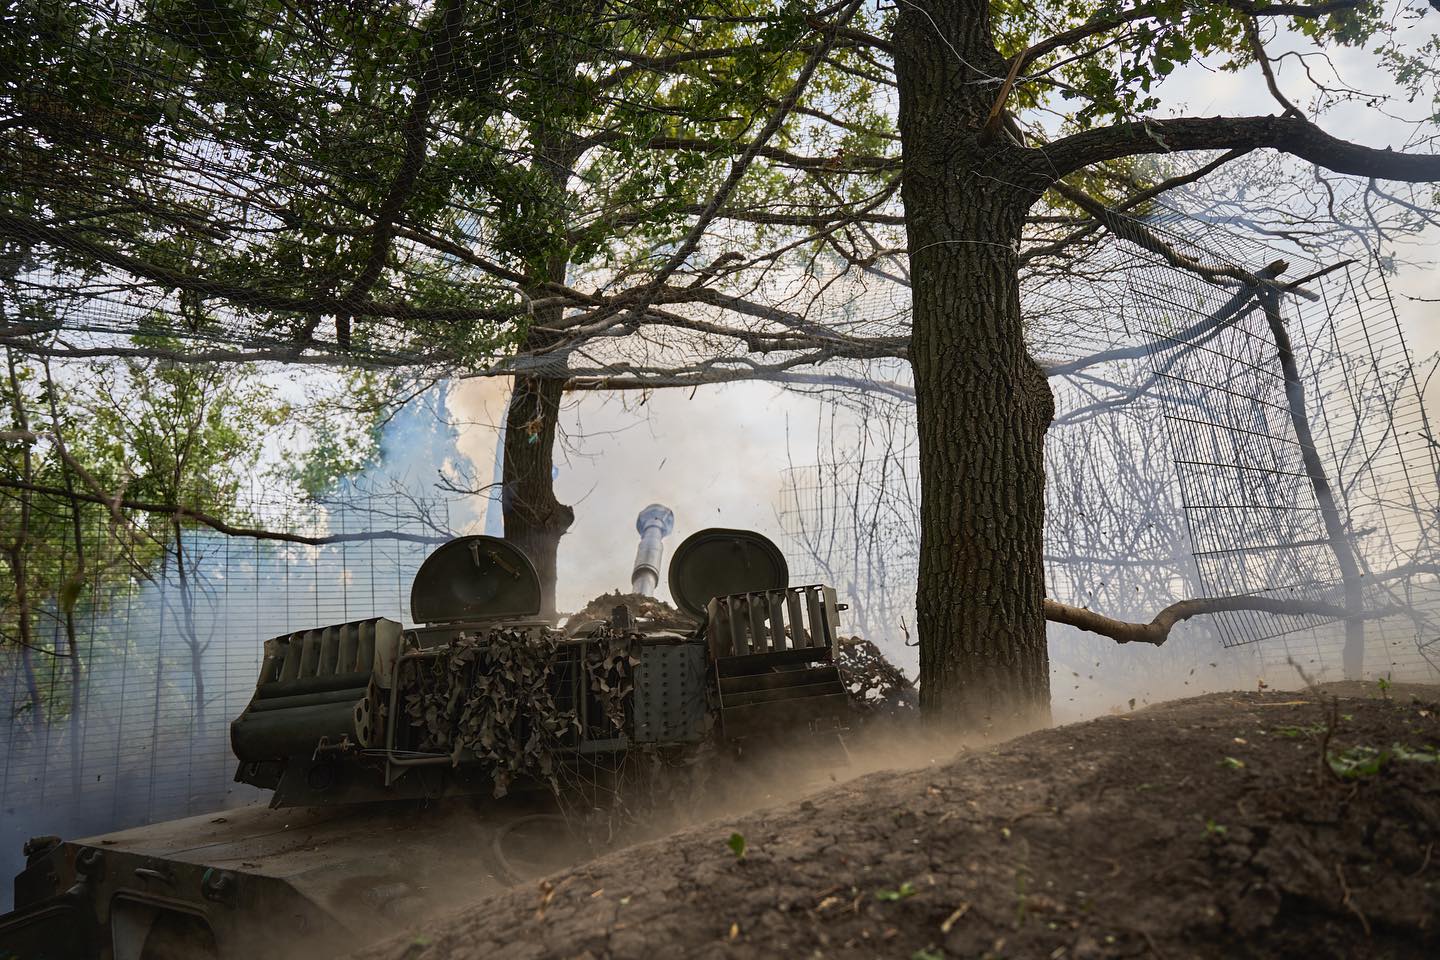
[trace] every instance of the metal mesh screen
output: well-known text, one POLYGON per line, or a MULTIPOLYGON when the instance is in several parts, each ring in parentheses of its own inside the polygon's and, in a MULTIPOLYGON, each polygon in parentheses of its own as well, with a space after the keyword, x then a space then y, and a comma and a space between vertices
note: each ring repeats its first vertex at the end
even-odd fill
POLYGON ((292 505, 255 505, 249 511, 274 531, 353 535, 370 529, 410 536, 407 541, 388 536, 316 546, 236 537, 190 528, 144 574, 116 575, 125 565, 106 536, 85 544, 91 582, 73 612, 78 661, 70 656, 66 618, 53 602, 35 610, 36 649, 0 647, 0 823, 0 872, 16 873, 21 844, 31 834, 58 832, 73 836, 208 812, 256 799, 260 793, 232 782, 234 766, 227 725, 247 704, 256 683, 264 639, 299 629, 376 616, 408 621, 410 583, 433 543, 448 537, 448 503, 417 503, 413 497, 366 495, 302 509, 292 505))
MULTIPOLYGON (((1251 594, 1345 606, 1342 578, 1296 431, 1277 345, 1262 304, 1232 279, 1202 277, 1136 245, 1099 250, 1084 277, 1050 278, 1023 290, 1031 346, 1050 365, 1058 413, 1047 439, 1047 578, 1051 597, 1127 619, 1148 619, 1166 605, 1186 597, 1251 594), (1116 282, 1095 284, 1095 273, 1116 282)), ((1373 674, 1434 678, 1431 651, 1440 599, 1435 575, 1439 460, 1426 419, 1417 375, 1380 270, 1353 262, 1309 280, 1278 303, 1292 345, 1314 447, 1361 573, 1365 610, 1404 606, 1406 613, 1365 622, 1366 669, 1373 674)), ((840 584, 857 625, 893 648, 911 618, 918 551, 918 484, 913 421, 887 423, 888 450, 880 456, 850 449, 787 473, 780 520, 800 570, 840 584)), ((1336 676, 1346 629, 1332 617, 1234 612, 1185 627, 1231 647, 1262 641, 1259 663, 1296 662, 1316 676, 1336 676)), ((1275 250, 1193 219, 1169 212, 1143 225, 1202 268, 1261 270, 1278 256, 1275 250)), ((1323 270, 1300 251, 1286 250, 1286 278, 1307 277, 1323 270)))
MULTIPOLYGON (((1358 566, 1367 609, 1402 604, 1423 614, 1436 610, 1435 577, 1392 574, 1434 561, 1437 526, 1437 461, 1416 374, 1381 271, 1352 263, 1307 283, 1278 302, 1280 320, 1291 342, 1304 394, 1303 405, 1288 397, 1274 329, 1260 303, 1253 298, 1201 342, 1182 333, 1223 311, 1236 292, 1180 271, 1146 270, 1129 273, 1132 312, 1153 344, 1151 369, 1161 398, 1200 581, 1210 595, 1256 594, 1345 606, 1343 571, 1324 519, 1323 496, 1304 458, 1312 449, 1330 499, 1358 566), (1312 440, 1307 442, 1294 418, 1302 408, 1312 440), (1403 583, 1404 598, 1394 597, 1395 582, 1403 583)), ((1344 633, 1331 618, 1232 612, 1214 618, 1227 645, 1280 638, 1333 663, 1344 633)), ((1373 622, 1367 629, 1377 664, 1392 659, 1399 634, 1420 651, 1434 640, 1414 618, 1394 617, 1373 622)), ((1166 227, 1167 240, 1186 254, 1214 266, 1228 265, 1212 254, 1217 235, 1166 227)), ((1259 244, 1225 237, 1226 256, 1254 270, 1267 258, 1259 244)), ((1323 268, 1289 250, 1287 275, 1304 277, 1323 268)))

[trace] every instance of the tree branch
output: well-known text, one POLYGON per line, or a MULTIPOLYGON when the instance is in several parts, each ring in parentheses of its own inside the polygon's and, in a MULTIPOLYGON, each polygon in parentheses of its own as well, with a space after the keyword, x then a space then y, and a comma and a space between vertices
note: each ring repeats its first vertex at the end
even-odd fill
POLYGON ((1283 95, 1271 66, 1270 59, 1266 53, 1260 36, 1257 22, 1254 16, 1244 18, 1244 25, 1248 43, 1255 59, 1261 70, 1271 94, 1282 108, 1285 115, 1304 119, 1303 113, 1283 95))
POLYGON ((76 492, 72 493, 61 488, 8 479, 0 477, 0 487, 62 498, 72 498, 102 505, 110 509, 119 508, 163 515, 179 520, 193 521, 225 535, 312 545, 375 540, 391 540, 420 543, 441 543, 448 538, 400 531, 373 531, 361 533, 311 536, 235 526, 200 510, 179 505, 155 503, 76 492))
POLYGON ((1418 182, 1440 181, 1440 155, 1407 153, 1368 147, 1332 136, 1310 121, 1294 116, 1263 116, 1157 119, 1118 124, 1077 133, 1035 150, 1035 168, 1051 182, 1091 164, 1134 155, 1215 149, 1246 149, 1269 148, 1283 151, 1339 173, 1390 180, 1418 182))
MULTIPOLYGON (((422 68, 417 91, 407 112, 402 128, 403 146, 401 161, 375 215, 370 246, 361 269, 344 297, 349 301, 366 297, 382 274, 395 233, 395 223, 402 207, 412 195, 425 159, 429 138, 429 125, 433 102, 440 88, 442 79, 450 70, 453 59, 455 37, 459 34, 465 15, 465 0, 452 0, 435 13, 436 21, 426 31, 432 39, 422 58, 422 68)), ((336 318, 337 343, 341 349, 349 349, 351 336, 349 317, 340 313, 336 318)), ((311 320, 303 338, 309 341, 316 319, 311 320)), ((481 61, 487 60, 491 51, 483 51, 481 61)))
MULTIPOLYGON (((1147 643, 1158 646, 1164 644, 1175 624, 1197 616, 1236 611, 1256 611, 1277 615, 1318 616, 1333 619, 1346 619, 1349 615, 1344 607, 1314 601, 1285 599, 1261 596, 1232 596, 1184 600, 1166 607, 1150 623, 1137 623, 1118 620, 1088 609, 1068 605, 1047 598, 1044 602, 1045 619, 1109 637, 1119 643, 1147 643)), ((1364 611, 1358 614, 1358 619, 1374 619, 1409 613, 1405 608, 1391 606, 1364 611)))
POLYGON ((1190 272, 1213 284, 1220 285, 1225 283, 1225 278, 1238 284, 1257 289, 1263 286, 1266 278, 1277 276, 1287 267, 1284 261, 1276 261, 1258 274, 1254 274, 1240 267, 1231 265, 1211 266, 1183 253, 1133 218, 1118 214, 1084 192, 1058 180, 1053 186, 1055 190, 1088 212, 1110 232, 1164 258, 1173 267, 1190 272))
POLYGON ((651 390, 669 387, 694 387, 741 381, 756 381, 780 384, 800 392, 814 392, 806 388, 854 391, 882 396, 908 404, 914 404, 914 389, 909 384, 840 374, 810 373, 785 369, 757 367, 749 370, 691 373, 680 371, 667 374, 648 374, 642 377, 630 376, 578 376, 568 381, 566 387, 567 392, 588 391, 651 390))
MULTIPOLYGON (((1176 4, 1164 2, 1143 4, 1110 16, 1093 18, 1075 27, 1034 43, 1014 56, 981 133, 982 142, 991 138, 998 132, 1006 102, 1021 70, 1041 57, 1095 35, 1158 16, 1175 15, 1176 4)), ((1252 24, 1257 17, 1286 16, 1303 19, 1314 19, 1359 6, 1362 0, 1332 0, 1317 4, 1259 4, 1245 0, 1222 0, 1221 4, 1246 15, 1252 24)), ((1269 69, 1261 54, 1262 66, 1269 79, 1269 69)))
POLYGON ((641 292, 641 307, 634 313, 643 314, 648 311, 652 300, 664 286, 671 275, 683 265, 699 245, 705 231, 718 212, 727 205, 755 158, 765 149, 773 135, 780 129, 792 109, 799 101, 814 74, 835 40, 834 30, 847 25, 861 5, 861 0, 848 0, 834 22, 826 25, 822 41, 800 69, 789 89, 760 130, 735 160, 725 178, 709 198, 685 237, 674 250, 641 292))
POLYGON ((393 301, 380 301, 364 298, 353 300, 336 296, 296 297, 198 277, 177 269, 144 260, 99 242, 81 231, 52 226, 0 211, 0 235, 25 243, 39 243, 83 256, 164 288, 189 291, 202 296, 223 299, 232 305, 285 313, 359 316, 397 319, 404 318, 441 323, 462 323, 485 320, 503 321, 521 315, 525 308, 481 309, 469 307, 430 307, 393 301))
MULTIPOLYGON (((1122 213, 1173 189, 1199 181, 1225 164, 1245 156, 1249 151, 1241 149, 1229 151, 1187 173, 1175 175, 1141 190, 1108 209, 1113 213, 1122 213)), ((1055 255, 1064 251, 1066 247, 1085 238, 1104 224, 1099 220, 1093 220, 1088 224, 1057 240, 1023 250, 1019 261, 1022 266, 1041 257, 1055 255)))

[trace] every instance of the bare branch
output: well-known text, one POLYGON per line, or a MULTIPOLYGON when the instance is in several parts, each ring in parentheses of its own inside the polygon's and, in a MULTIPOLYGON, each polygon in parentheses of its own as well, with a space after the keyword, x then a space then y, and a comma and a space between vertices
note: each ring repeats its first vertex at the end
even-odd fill
POLYGON ((181 521, 193 521, 228 536, 314 545, 373 540, 391 540, 420 543, 443 543, 449 538, 396 531, 373 531, 361 533, 312 536, 236 526, 198 509, 175 504, 163 504, 68 491, 62 488, 0 478, 0 487, 62 498, 72 498, 105 506, 109 509, 118 508, 162 515, 181 521))
MULTIPOLYGON (((1068 605, 1047 598, 1044 602, 1045 619, 1109 637, 1119 643, 1146 643, 1158 646, 1165 643, 1175 625, 1196 616, 1238 611, 1257 611, 1275 615, 1316 616, 1334 619, 1346 619, 1349 615, 1344 607, 1314 601, 1285 599, 1262 596, 1233 596, 1184 600, 1166 607, 1150 623, 1137 623, 1118 620, 1088 609, 1068 605)), ((1404 607, 1384 607, 1360 612, 1358 619, 1374 619, 1410 613, 1404 607)))
POLYGON ((1260 67, 1272 96, 1282 107, 1285 114, 1303 119, 1303 113, 1288 100, 1280 90, 1268 56, 1265 51, 1255 17, 1251 16, 1244 19, 1244 24, 1248 43, 1253 56, 1260 67))

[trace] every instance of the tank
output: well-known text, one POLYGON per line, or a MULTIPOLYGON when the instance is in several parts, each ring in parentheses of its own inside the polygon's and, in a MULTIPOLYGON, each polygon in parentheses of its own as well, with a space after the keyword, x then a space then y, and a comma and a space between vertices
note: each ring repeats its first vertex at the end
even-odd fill
POLYGON ((237 781, 272 790, 270 807, 253 806, 75 840, 37 836, 26 845, 27 866, 15 879, 15 911, 0 918, 0 960, 95 957, 117 960, 331 955, 404 929, 418 917, 561 865, 528 851, 535 835, 547 840, 600 792, 622 790, 620 770, 681 767, 797 743, 826 755, 846 731, 853 706, 836 664, 840 604, 827 585, 791 585, 784 557, 771 541, 756 532, 716 528, 696 532, 674 549, 667 580, 677 615, 637 617, 658 580, 662 539, 674 521, 667 508, 651 504, 636 523, 642 539, 631 578, 638 590, 598 616, 594 604, 562 626, 541 616, 540 580, 526 555, 504 539, 468 535, 440 545, 422 564, 411 587, 409 627, 386 617, 329 625, 265 640, 254 696, 230 726, 237 781))

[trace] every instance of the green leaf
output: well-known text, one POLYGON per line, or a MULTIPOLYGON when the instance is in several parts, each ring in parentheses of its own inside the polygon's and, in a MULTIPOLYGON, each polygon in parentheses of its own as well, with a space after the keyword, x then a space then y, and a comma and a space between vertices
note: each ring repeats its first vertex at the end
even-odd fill
POLYGON ((727 842, 727 846, 734 855, 737 860, 743 860, 746 854, 746 841, 743 835, 737 832, 732 833, 727 842))
POLYGON ((875 896, 877 900, 892 902, 902 900, 916 895, 918 891, 910 881, 905 881, 895 889, 882 889, 876 891, 875 896))
POLYGON ((1397 743, 1392 745, 1391 752, 1394 759, 1407 762, 1432 763, 1430 764, 1440 763, 1440 748, 1432 747, 1423 747, 1415 750, 1397 743))
POLYGON ((1364 745, 1350 748, 1338 754, 1333 754, 1326 758, 1332 770, 1343 779, 1352 780, 1368 778, 1378 775, 1393 757, 1390 750, 1383 751, 1364 745))

